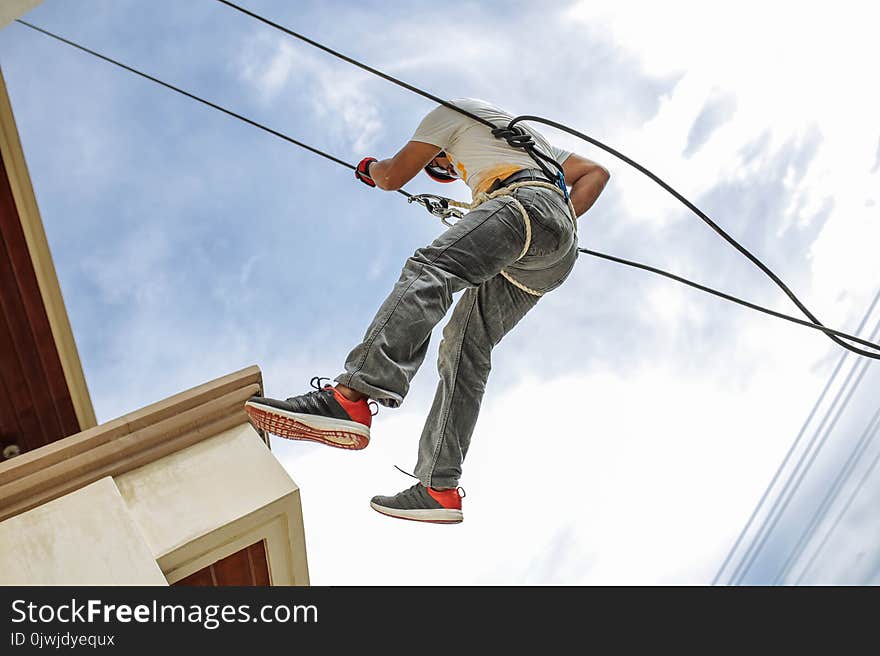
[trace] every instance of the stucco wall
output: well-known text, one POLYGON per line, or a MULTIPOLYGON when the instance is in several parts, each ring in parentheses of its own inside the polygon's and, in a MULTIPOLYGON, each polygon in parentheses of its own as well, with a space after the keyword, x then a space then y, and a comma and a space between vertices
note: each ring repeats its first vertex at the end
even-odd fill
POLYGON ((69 494, 0 523, 0 585, 166 585, 167 581, 152 555, 151 551, 112 478, 107 477, 69 494))
POLYGON ((249 424, 242 424, 159 460, 116 477, 116 481, 131 513, 143 531, 147 541, 166 576, 173 582, 260 539, 266 540, 272 584, 309 584, 299 489, 249 424))

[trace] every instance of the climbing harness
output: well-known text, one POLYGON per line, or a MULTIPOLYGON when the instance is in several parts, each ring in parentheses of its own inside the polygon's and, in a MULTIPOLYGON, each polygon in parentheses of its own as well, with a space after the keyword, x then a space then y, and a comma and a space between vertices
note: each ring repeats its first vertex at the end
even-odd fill
MULTIPOLYGON (((516 261, 521 260, 526 254, 531 244, 532 231, 530 218, 524 206, 515 196, 513 192, 520 188, 527 187, 538 187, 552 190, 560 195, 565 199, 569 212, 569 216, 575 239, 577 238, 577 216, 568 194, 562 192, 557 185, 538 180, 528 180, 504 186, 492 192, 478 192, 471 203, 466 203, 447 199, 449 205, 471 210, 493 199, 504 197, 509 198, 520 214, 523 220, 525 231, 524 245, 516 261)), ((532 289, 514 278, 509 272, 503 270, 499 273, 514 286, 531 295, 539 297, 545 293, 532 289)))
MULTIPOLYGON (((497 138, 503 138, 512 146, 525 150, 537 164, 548 180, 554 180, 557 184, 543 183, 559 191, 571 205, 561 165, 538 149, 531 138, 518 123, 525 121, 539 122, 566 132, 604 150, 647 176, 682 203, 768 276, 811 321, 806 321, 749 302, 650 266, 584 248, 578 248, 579 252, 658 274, 757 311, 823 332, 833 341, 847 350, 872 359, 880 359, 880 345, 847 333, 824 326, 768 267, 677 191, 649 170, 616 150, 585 134, 554 121, 531 115, 516 116, 505 126, 500 127, 481 117, 425 91, 371 67, 226 0, 216 0, 225 5, 386 80, 471 118, 487 126, 497 138), (843 339, 861 344, 875 350, 871 352, 845 343, 843 339)), ((21 19, 16 19, 18 23, 210 107, 349 169, 356 170, 354 165, 231 110, 21 19)), ((399 188, 398 193, 406 197, 410 203, 417 202, 448 226, 453 225, 448 219, 459 219, 464 215, 457 208, 472 209, 493 194, 477 195, 472 203, 465 204, 432 194, 414 195, 399 188)), ((525 253, 530 242, 530 222, 525 211, 521 209, 526 227, 525 253)), ((533 294, 538 293, 504 276, 518 287, 533 294)), ((509 195, 514 185, 504 189, 499 195, 509 195)))
MULTIPOLYGON (((472 202, 468 203, 430 194, 422 194, 409 197, 408 202, 418 202, 424 205, 429 212, 439 217, 444 224, 452 228, 454 224, 447 219, 452 218, 458 219, 463 218, 464 214, 455 208, 460 208, 470 211, 491 200, 503 197, 509 198, 522 217, 525 231, 525 237, 523 247, 516 261, 520 260, 526 255, 531 243, 532 228, 530 218, 525 208, 513 193, 517 189, 529 186, 549 189, 559 194, 565 199, 569 212, 569 217, 575 237, 577 236, 577 216, 568 194, 561 191, 558 185, 538 180, 518 181, 490 192, 480 192, 474 195, 472 202)), ((540 297, 545 293, 533 289, 518 281, 507 270, 503 270, 499 273, 513 285, 529 294, 540 297)))
POLYGON ((533 137, 523 128, 514 124, 515 119, 505 127, 491 129, 492 133, 496 138, 505 139, 510 146, 524 150, 536 163, 548 180, 554 180, 566 201, 570 200, 562 165, 553 158, 540 151, 534 141, 533 137), (552 172, 547 164, 551 163, 556 169, 552 172))

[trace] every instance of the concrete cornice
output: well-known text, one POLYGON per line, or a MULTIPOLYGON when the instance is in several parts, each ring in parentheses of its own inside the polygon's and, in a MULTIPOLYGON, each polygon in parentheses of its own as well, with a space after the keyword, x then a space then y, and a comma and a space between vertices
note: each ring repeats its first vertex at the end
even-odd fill
POLYGON ((247 398, 262 393, 262 376, 258 366, 252 366, 186 391, 116 419, 31 451, 0 464, 0 521, 73 491, 106 476, 116 476, 185 448, 248 420, 242 406, 247 398))

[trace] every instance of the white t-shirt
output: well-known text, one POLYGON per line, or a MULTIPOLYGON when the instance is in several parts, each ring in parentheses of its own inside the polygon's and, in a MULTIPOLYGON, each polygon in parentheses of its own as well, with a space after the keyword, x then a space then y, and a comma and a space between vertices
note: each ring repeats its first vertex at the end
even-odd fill
MULTIPOLYGON (((470 188, 474 194, 487 190, 496 179, 503 179, 520 170, 539 167, 524 150, 512 147, 505 140, 494 137, 489 127, 442 104, 426 115, 416 130, 411 140, 431 144, 445 151, 460 177, 470 188)), ((506 126, 513 116, 497 107, 479 99, 464 98, 452 100, 451 103, 487 120, 499 127, 506 126)), ((561 164, 571 153, 553 146, 540 134, 523 123, 519 123, 533 138, 540 151, 551 156, 561 164)))

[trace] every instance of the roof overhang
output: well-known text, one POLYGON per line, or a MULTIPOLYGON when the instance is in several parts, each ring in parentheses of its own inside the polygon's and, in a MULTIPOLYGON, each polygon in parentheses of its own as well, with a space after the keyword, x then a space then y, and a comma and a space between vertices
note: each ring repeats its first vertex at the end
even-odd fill
POLYGON ((3 75, 0 71, 0 234, 0 243, 6 263, 0 274, 0 300, 2 304, 1 328, 9 335, 2 347, 4 366, 3 378, 0 437, 4 446, 15 445, 24 451, 96 425, 96 418, 25 160, 3 75))
POLYGON ((0 521, 79 489, 107 476, 118 476, 195 444, 235 426, 249 423, 243 405, 248 398, 262 393, 262 377, 258 367, 252 366, 196 387, 136 411, 0 463, 0 521))
POLYGON ((4 0, 0 5, 0 28, 2 28, 40 4, 43 0, 4 0))
POLYGON ((201 385, 132 413, 45 446, 0 464, 0 542, 6 547, 0 553, 0 585, 114 585, 118 584, 251 585, 309 585, 309 576, 299 488, 268 448, 267 438, 251 426, 244 411, 244 400, 263 391, 260 370, 253 366, 201 385))

